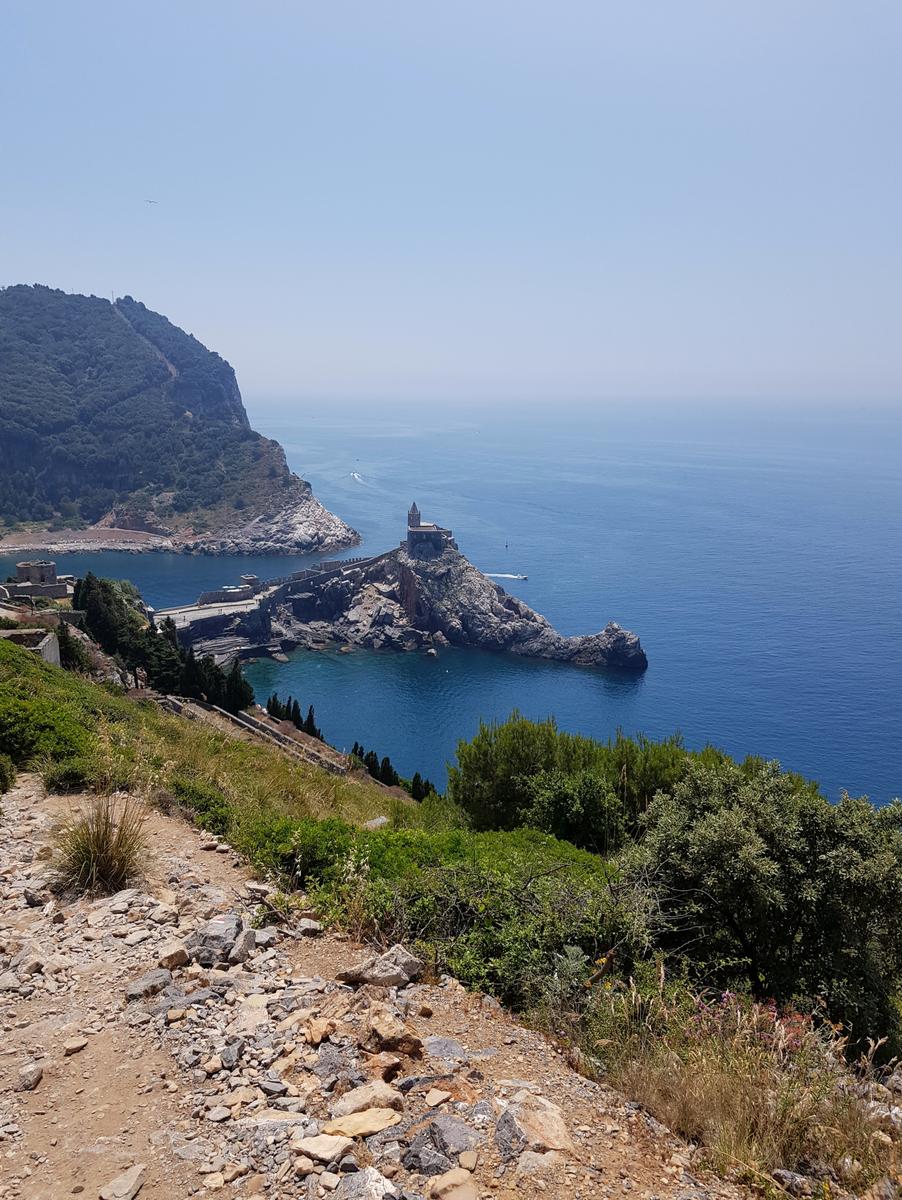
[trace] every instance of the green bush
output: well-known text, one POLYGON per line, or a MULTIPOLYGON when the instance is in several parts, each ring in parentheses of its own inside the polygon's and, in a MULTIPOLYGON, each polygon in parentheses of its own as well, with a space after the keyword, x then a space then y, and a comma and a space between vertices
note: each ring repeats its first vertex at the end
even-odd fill
POLYGON ((15 780, 16 774, 16 769, 11 758, 5 753, 0 753, 0 795, 10 790, 15 780))
POLYGON ((469 815, 475 829, 510 829, 530 822, 552 833, 563 826, 569 839, 588 849, 606 850, 614 825, 632 834, 657 790, 670 790, 682 777, 691 761, 701 761, 713 765, 730 760, 711 746, 699 752, 688 752, 678 734, 657 743, 641 735, 631 739, 619 733, 608 743, 560 731, 553 719, 533 723, 514 711, 506 722, 481 723, 478 733, 470 742, 459 741, 456 762, 449 767, 448 797, 469 815), (597 781, 595 798, 589 799, 592 777, 597 781))
POLYGON ((616 942, 630 941, 635 935, 628 912, 612 897, 612 871, 601 859, 531 830, 476 834, 458 829, 433 834, 420 830, 356 830, 337 821, 303 823, 296 832, 297 872, 326 919, 350 927, 358 936, 385 943, 403 939, 426 957, 435 972, 449 971, 470 987, 489 992, 522 1009, 539 1002, 555 972, 556 959, 572 947, 585 967, 616 942))
POLYGON ((722 765, 715 769, 694 762, 670 794, 658 793, 647 812, 643 838, 622 855, 626 876, 650 891, 658 917, 657 942, 685 970, 709 985, 747 988, 756 998, 799 1004, 809 1011, 823 1004, 831 1018, 851 1028, 857 1037, 899 1035, 898 991, 902 976, 902 804, 876 810, 867 800, 845 797, 835 805, 773 764, 722 765))
POLYGON ((95 764, 90 756, 79 755, 58 759, 45 759, 40 762, 41 774, 46 788, 50 791, 63 792, 83 789, 93 785, 95 781, 95 764))
POLYGON ((231 809, 225 796, 221 790, 203 778, 176 774, 170 780, 171 789, 180 803, 191 811, 201 826, 220 836, 225 835, 231 823, 231 809))
POLYGON ((83 724, 79 722, 77 713, 67 706, 41 696, 26 699, 14 696, 0 695, 0 742, 11 759, 18 764, 26 764, 43 755, 56 759, 72 758, 85 753, 89 749, 91 738, 83 724))

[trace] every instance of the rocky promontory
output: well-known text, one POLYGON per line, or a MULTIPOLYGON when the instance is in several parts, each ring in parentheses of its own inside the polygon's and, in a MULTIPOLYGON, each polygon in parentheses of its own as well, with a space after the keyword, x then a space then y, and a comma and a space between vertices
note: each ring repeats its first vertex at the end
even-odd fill
POLYGON ((407 547, 307 580, 301 588, 274 600, 268 612, 271 639, 311 648, 333 643, 370 648, 427 651, 448 646, 467 647, 636 672, 645 671, 648 661, 637 636, 612 622, 595 635, 564 637, 542 616, 487 577, 456 549, 448 545, 439 553, 412 554, 407 547))
POLYGON ((481 573, 464 555, 449 546, 436 556, 418 557, 401 548, 372 562, 327 578, 310 590, 289 598, 273 618, 285 620, 287 634, 308 645, 324 639, 372 648, 425 649, 454 645, 590 665, 643 671, 648 663, 637 636, 610 622, 601 633, 578 637, 564 637, 542 616, 481 573))

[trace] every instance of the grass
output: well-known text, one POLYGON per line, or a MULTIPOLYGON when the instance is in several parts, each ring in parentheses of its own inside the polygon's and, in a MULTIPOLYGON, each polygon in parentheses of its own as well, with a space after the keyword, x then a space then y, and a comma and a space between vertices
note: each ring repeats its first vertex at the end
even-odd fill
POLYGON ((79 812, 64 821, 57 833, 54 869, 55 881, 61 889, 82 894, 110 894, 121 890, 139 876, 148 848, 145 832, 146 813, 138 801, 131 797, 101 796, 94 801, 86 812, 79 812))
POLYGON ((338 816, 356 824, 398 808, 382 789, 361 780, 349 780, 287 758, 278 751, 163 712, 151 702, 135 702, 115 690, 50 666, 31 652, 0 640, 0 745, 16 765, 39 769, 49 790, 91 790, 102 796, 122 792, 143 796, 167 796, 204 825, 229 838, 240 848, 258 849, 265 867, 277 867, 277 854, 265 848, 268 841, 278 844, 278 829, 303 818, 338 816))
POLYGON ((857 1063, 853 1075, 846 1060, 847 1042, 833 1026, 812 1016, 759 1003, 731 993, 700 994, 679 983, 665 986, 663 972, 652 986, 607 984, 587 996, 579 1014, 544 1013, 546 1023, 562 1024, 600 1076, 640 1104, 677 1134, 700 1147, 706 1166, 756 1187, 775 1188, 771 1173, 776 1169, 820 1173, 844 1189, 858 1193, 877 1179, 896 1176, 899 1168, 897 1143, 880 1131, 862 1103, 862 1096, 891 1097, 881 1082, 889 1070, 874 1066, 874 1048, 857 1063))

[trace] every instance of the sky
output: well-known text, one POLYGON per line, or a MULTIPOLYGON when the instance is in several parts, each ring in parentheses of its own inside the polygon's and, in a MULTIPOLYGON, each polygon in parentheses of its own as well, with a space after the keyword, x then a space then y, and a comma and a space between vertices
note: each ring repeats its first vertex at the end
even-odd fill
POLYGON ((308 396, 486 400, 685 396, 812 401, 902 397, 902 7, 897 0, 453 0, 243 0, 77 0, 2 0, 0 70, 0 284, 35 282, 102 296, 132 294, 188 330, 235 365, 245 398, 308 396))

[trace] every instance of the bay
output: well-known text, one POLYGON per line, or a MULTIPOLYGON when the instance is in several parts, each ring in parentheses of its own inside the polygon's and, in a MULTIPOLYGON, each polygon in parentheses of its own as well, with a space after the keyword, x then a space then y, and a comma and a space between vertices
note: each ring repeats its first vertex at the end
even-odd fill
MULTIPOLYGON (((739 757, 755 753, 816 779, 831 798, 845 788, 883 803, 902 792, 902 423, 893 410, 674 404, 401 405, 379 400, 365 405, 306 401, 289 404, 248 402, 252 424, 285 445, 291 467, 312 481, 320 499, 361 531, 365 553, 389 548, 403 537, 407 507, 416 498, 425 519, 451 526, 464 554, 568 634, 596 631, 611 618, 640 634, 651 666, 641 679, 623 679, 586 669, 467 651, 447 651, 438 658, 380 653, 294 653, 286 665, 262 660, 246 668, 260 698, 274 690, 312 703, 326 738, 346 749, 356 740, 390 757, 403 775, 418 769, 441 786, 458 738, 473 736, 480 718, 504 718, 515 706, 531 717, 554 715, 561 727, 605 738, 621 729, 660 737, 679 730, 690 747, 710 742, 739 757)), ((58 556, 60 571, 95 571, 132 580, 154 607, 183 602, 246 571, 279 576, 303 562, 276 557, 224 559, 108 553, 58 556)), ((2 559, 0 578, 12 571, 14 559, 2 559)))

